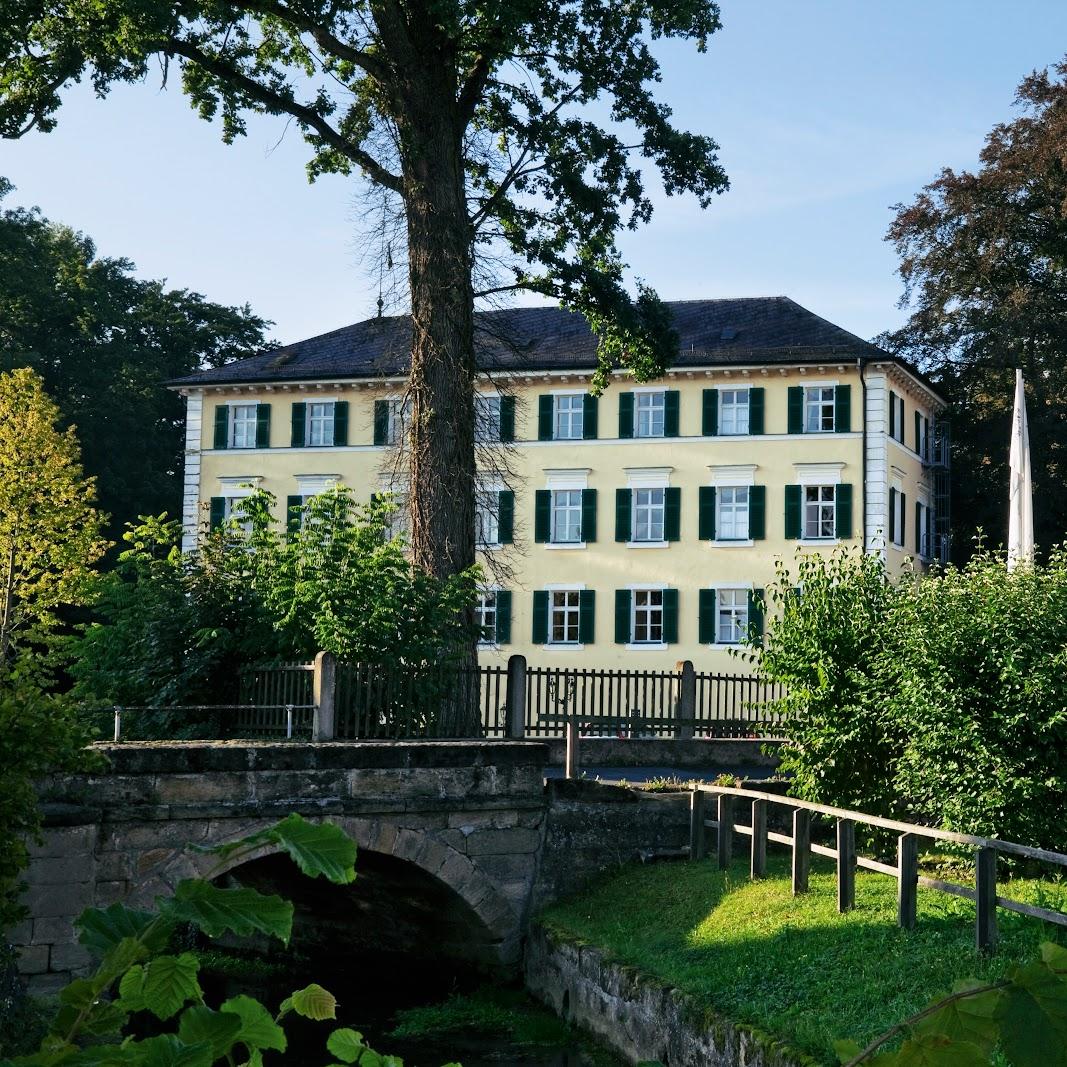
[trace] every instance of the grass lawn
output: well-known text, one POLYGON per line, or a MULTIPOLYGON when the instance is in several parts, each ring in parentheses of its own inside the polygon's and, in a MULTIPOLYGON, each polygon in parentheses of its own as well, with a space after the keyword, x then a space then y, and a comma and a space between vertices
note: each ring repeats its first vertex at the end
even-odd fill
MULTIPOLYGON (((857 871, 855 911, 839 916, 832 862, 813 856, 809 895, 793 898, 785 859, 769 859, 769 877, 756 883, 748 879, 747 861, 721 873, 712 860, 695 863, 665 863, 630 867, 546 911, 542 918, 549 929, 603 948, 615 958, 683 990, 731 1020, 767 1031, 826 1063, 838 1063, 831 1049, 834 1038, 852 1037, 862 1044, 919 1009, 961 977, 996 978, 1013 962, 1035 956, 1042 940, 1063 940, 1063 929, 999 909, 1000 946, 996 956, 985 960, 974 949, 974 905, 969 901, 920 888, 917 929, 909 933, 896 926, 896 881, 888 876, 857 871)), ((1067 884, 1016 880, 1000 895, 1067 911, 1067 884)))

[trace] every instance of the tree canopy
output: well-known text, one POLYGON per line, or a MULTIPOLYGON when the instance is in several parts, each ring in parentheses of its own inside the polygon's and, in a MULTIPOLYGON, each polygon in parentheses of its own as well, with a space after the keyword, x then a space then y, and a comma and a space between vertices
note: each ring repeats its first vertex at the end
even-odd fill
MULTIPOLYGON (((264 332, 268 323, 245 308, 216 305, 197 293, 135 278, 131 261, 98 256, 92 239, 67 227, 50 222, 35 210, 15 208, 0 212, 0 371, 23 367, 33 368, 58 406, 64 426, 76 426, 87 471, 96 478, 100 508, 110 516, 115 534, 140 514, 180 510, 184 406, 180 398, 163 387, 164 380, 193 372, 204 365, 216 366, 266 347, 264 332)), ((11 185, 0 178, 0 197, 11 192, 11 185)))
POLYGON ((901 305, 911 311, 905 326, 880 338, 884 345, 915 360, 935 377, 952 400, 956 549, 968 550, 977 525, 983 527, 996 543, 1007 536, 1007 467, 1015 366, 1023 368, 1026 385, 1035 497, 1035 539, 1046 549, 1062 540, 1067 529, 1067 499, 1061 491, 1067 453, 1067 318, 1067 59, 1050 70, 1034 72, 1021 82, 1016 97, 1019 117, 996 126, 987 136, 976 172, 946 169, 909 204, 898 205, 888 236, 900 256, 899 271, 905 287, 901 305))

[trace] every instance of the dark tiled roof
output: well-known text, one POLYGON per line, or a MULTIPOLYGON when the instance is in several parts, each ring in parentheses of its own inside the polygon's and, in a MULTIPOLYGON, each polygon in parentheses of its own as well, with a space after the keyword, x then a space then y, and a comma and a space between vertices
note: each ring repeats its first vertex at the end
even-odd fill
MULTIPOLYGON (((792 363, 863 357, 891 359, 884 351, 815 314, 786 297, 759 297, 669 302, 680 343, 675 367, 765 363, 792 363)), ((384 377, 406 374, 410 345, 410 317, 394 316, 367 320, 232 363, 175 380, 170 385, 220 384, 384 377)), ((591 370, 596 366, 597 340, 581 315, 554 306, 480 312, 476 317, 479 368, 486 371, 591 370)))

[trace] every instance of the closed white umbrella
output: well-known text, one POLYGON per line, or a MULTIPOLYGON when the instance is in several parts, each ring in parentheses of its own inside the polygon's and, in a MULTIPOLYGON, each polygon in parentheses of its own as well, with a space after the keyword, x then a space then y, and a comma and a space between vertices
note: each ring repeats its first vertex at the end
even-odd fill
POLYGON ((1008 569, 1033 560, 1034 548, 1031 469, 1028 431, 1022 370, 1017 368, 1013 420, 1009 462, 1010 470, 1008 556, 1008 569))

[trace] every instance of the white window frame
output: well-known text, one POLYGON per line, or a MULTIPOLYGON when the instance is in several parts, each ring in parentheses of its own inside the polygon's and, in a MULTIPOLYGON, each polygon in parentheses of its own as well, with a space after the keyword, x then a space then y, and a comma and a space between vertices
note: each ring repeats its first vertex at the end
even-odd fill
POLYGON ((383 495, 391 495, 395 509, 389 517, 388 524, 385 529, 386 540, 392 540, 399 536, 407 537, 409 532, 409 518, 408 507, 410 491, 410 487, 406 480, 396 480, 387 476, 383 476, 379 484, 378 492, 383 495))
MULTIPOLYGON (((224 500, 223 523, 235 517, 235 507, 238 502, 251 496, 258 487, 261 481, 261 476, 249 476, 245 477, 219 478, 220 494, 224 500)), ((251 533, 251 524, 247 522, 239 523, 239 527, 246 535, 251 533)))
POLYGON ((475 619, 479 629, 478 645, 482 648, 498 648, 498 632, 497 628, 498 614, 497 594, 500 590, 496 587, 484 587, 479 589, 478 596, 474 608, 475 619), (486 619, 491 613, 492 619, 492 638, 484 636, 487 628, 486 619), (488 603, 489 598, 492 598, 492 605, 488 603))
POLYGON ((479 485, 475 493, 475 542, 478 549, 500 548, 499 531, 499 488, 479 485))
POLYGON ((891 516, 891 525, 894 532, 890 544, 899 549, 904 549, 906 538, 906 499, 902 488, 903 482, 895 477, 891 484, 894 491, 893 498, 893 506, 895 514, 891 516))
POLYGON ((228 404, 228 419, 227 434, 228 448, 233 449, 253 449, 257 447, 258 409, 258 402, 239 401, 228 404), (238 443, 238 427, 240 423, 246 440, 250 426, 252 442, 243 444, 238 443), (238 412, 242 412, 242 418, 238 419, 238 412), (250 409, 251 417, 246 414, 250 409))
POLYGON ((811 484, 802 486, 801 541, 823 544, 837 540, 836 530, 838 497, 836 484, 811 484), (818 529, 822 528, 828 514, 831 533, 825 535, 820 533, 814 534, 809 533, 809 506, 815 507, 815 522, 818 529), (818 495, 813 502, 808 499, 813 492, 818 495), (829 490, 829 500, 823 498, 829 490))
POLYGON ((631 490, 631 532, 630 545, 663 545, 667 543, 665 537, 665 517, 666 487, 641 486, 631 490), (659 515, 659 537, 639 537, 639 515, 643 510, 647 515, 647 523, 650 533, 655 531, 654 513, 658 509, 659 515), (656 494, 660 494, 658 505, 650 499, 642 504, 641 494, 656 494))
POLYGON ((581 391, 559 391, 552 394, 553 407, 552 412, 552 440, 582 440, 584 436, 584 401, 585 393, 581 391), (565 435, 560 432, 564 421, 564 414, 570 432, 565 435), (567 412, 562 411, 562 401, 567 401, 567 412), (573 432, 577 427, 577 433, 573 432))
POLYGON ((475 394, 475 439, 477 443, 498 443, 501 439, 501 420, 502 398, 499 393, 480 392, 475 394))
POLYGON ((664 619, 664 596, 666 585, 640 585, 630 587, 630 630, 631 638, 626 647, 631 650, 665 649, 667 645, 663 637, 664 619), (645 614, 645 624, 650 632, 655 624, 652 620, 653 612, 658 612, 659 639, 648 637, 642 640, 638 638, 638 614, 645 614), (649 598, 649 602, 644 605, 638 605, 638 599, 643 596, 649 598), (651 603, 652 594, 658 594, 659 601, 658 605, 651 603))
POLYGON ((745 436, 750 435, 750 416, 751 386, 729 386, 720 388, 718 395, 719 406, 718 419, 718 435, 723 436, 745 436), (727 416, 728 406, 733 412, 735 429, 727 429, 727 416), (736 397, 743 397, 743 405, 736 401, 727 406, 726 400, 727 394, 732 394, 736 397), (743 422, 743 428, 736 428, 743 422))
POLYGON ((554 488, 550 491, 550 543, 556 545, 581 546, 585 544, 582 528, 582 489, 570 488, 554 488), (568 524, 577 533, 576 537, 563 539, 559 535, 559 518, 561 512, 570 518, 568 524), (577 503, 570 500, 560 507, 558 499, 562 494, 577 497, 577 503))
POLYGON ((751 586, 724 586, 713 587, 715 592, 715 640, 713 644, 720 647, 735 647, 742 644, 747 636, 750 623, 749 610, 749 601, 752 590, 751 586), (724 608, 729 611, 729 616, 733 621, 731 634, 736 634, 740 629, 740 638, 735 640, 723 640, 721 636, 724 608), (735 620, 741 617, 738 612, 737 598, 740 593, 743 621, 739 623, 735 620), (724 594, 729 594, 733 602, 727 607, 724 603, 724 594))
POLYGON ((660 439, 665 437, 665 406, 666 389, 634 389, 633 438, 638 439, 660 439), (647 414, 647 428, 650 432, 642 433, 642 413, 647 414), (660 429, 658 433, 653 432, 658 415, 660 429))
POLYGON ((804 404, 802 430, 806 434, 835 432, 836 383, 820 382, 804 384, 804 404), (827 404, 829 408, 829 428, 825 427, 821 424, 825 420, 827 404), (810 424, 812 414, 815 415, 818 425, 813 428, 810 424), (825 397, 824 393, 829 393, 829 400, 825 397), (816 398, 815 393, 821 394, 816 398))
POLYGON ((635 539, 637 524, 637 490, 659 489, 664 490, 663 507, 663 523, 665 528, 665 491, 669 486, 673 467, 660 467, 658 468, 626 468, 628 487, 631 491, 630 518, 630 536, 627 547, 640 549, 668 547, 669 543, 665 539, 640 541, 635 539))
POLYGON ((333 447, 335 439, 336 401, 332 399, 316 398, 306 400, 305 435, 305 447, 333 447), (315 427, 317 423, 322 430, 322 440, 315 441, 315 427), (328 408, 329 412, 317 415, 313 412, 316 407, 328 408))
POLYGON ((406 397, 393 396, 385 398, 387 405, 387 420, 386 441, 387 445, 396 446, 409 419, 411 405, 410 398, 406 397))
POLYGON ((751 503, 750 486, 727 485, 716 487, 716 524, 715 528, 716 540, 731 544, 750 541, 751 503), (734 530, 733 536, 725 536, 727 508, 732 512, 732 520, 730 524, 734 530), (737 494, 744 494, 743 502, 737 500, 737 494), (743 523, 738 527, 738 518, 743 514, 743 523), (728 496, 734 498, 728 502, 728 496), (739 528, 744 532, 738 533, 739 528))
POLYGON ((584 647, 580 639, 580 616, 581 596, 584 586, 548 586, 546 590, 548 594, 548 629, 545 646, 549 649, 580 650, 584 647), (562 611, 564 616, 564 634, 570 626, 568 621, 572 616, 575 637, 573 641, 565 640, 559 641, 552 639, 555 628, 555 617, 557 610, 562 611), (569 598, 572 594, 574 599, 573 605, 568 603, 557 608, 556 597, 560 595, 569 598))

